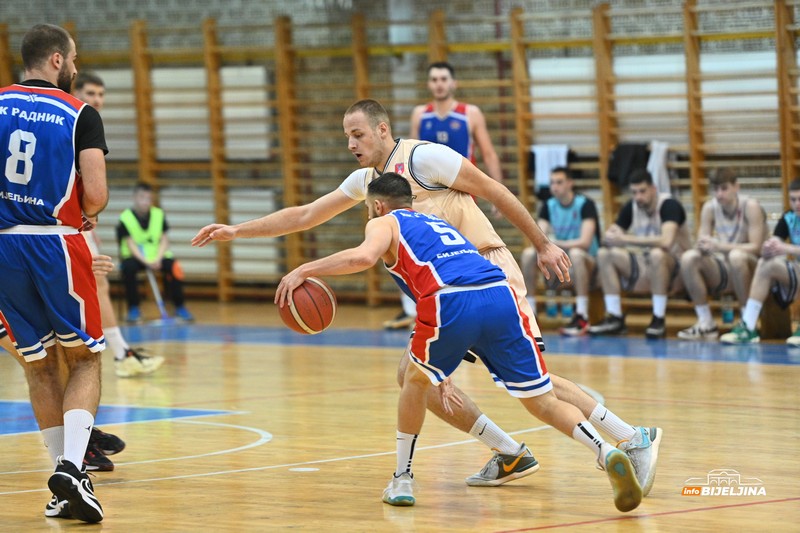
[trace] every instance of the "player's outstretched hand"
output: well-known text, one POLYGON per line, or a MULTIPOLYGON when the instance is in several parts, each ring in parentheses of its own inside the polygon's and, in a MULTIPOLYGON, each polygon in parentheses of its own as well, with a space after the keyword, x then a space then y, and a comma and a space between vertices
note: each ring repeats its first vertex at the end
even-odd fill
POLYGON ((231 226, 216 223, 205 226, 201 229, 191 241, 192 246, 202 247, 213 241, 229 241, 236 238, 236 230, 231 226))
POLYGON ((546 279, 550 280, 551 270, 562 283, 570 281, 569 269, 572 265, 570 258, 565 251, 551 242, 548 242, 543 249, 537 250, 538 266, 543 273, 546 279))
POLYGON ((294 290, 298 287, 303 284, 307 276, 301 273, 299 267, 285 275, 281 280, 276 291, 274 302, 280 307, 282 307, 288 303, 294 290))
POLYGON ((463 401, 452 382, 451 378, 447 377, 439 386, 439 390, 443 408, 447 414, 454 415, 453 404, 459 408, 463 407, 463 401))
POLYGON ((104 255, 96 255, 91 258, 93 259, 92 268, 94 274, 99 275, 105 276, 114 269, 114 265, 110 256, 104 255))

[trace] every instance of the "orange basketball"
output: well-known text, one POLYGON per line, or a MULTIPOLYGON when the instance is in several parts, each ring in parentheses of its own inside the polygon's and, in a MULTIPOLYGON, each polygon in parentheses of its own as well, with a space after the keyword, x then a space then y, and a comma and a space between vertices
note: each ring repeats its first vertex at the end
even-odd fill
POLYGON ((317 334, 329 327, 335 316, 337 305, 335 294, 329 285, 320 279, 309 276, 293 293, 287 304, 279 308, 280 315, 284 323, 291 329, 302 334, 317 334))

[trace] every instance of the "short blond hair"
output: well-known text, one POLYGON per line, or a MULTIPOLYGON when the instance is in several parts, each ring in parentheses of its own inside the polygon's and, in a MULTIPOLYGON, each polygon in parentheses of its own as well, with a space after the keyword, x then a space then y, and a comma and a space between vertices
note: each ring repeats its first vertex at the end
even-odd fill
POLYGON ((387 124, 387 126, 391 127, 389 117, 385 108, 378 102, 372 99, 364 99, 358 101, 350 106, 345 113, 345 117, 351 115, 357 112, 362 112, 368 120, 369 123, 372 128, 377 128, 380 123, 382 122, 387 124))

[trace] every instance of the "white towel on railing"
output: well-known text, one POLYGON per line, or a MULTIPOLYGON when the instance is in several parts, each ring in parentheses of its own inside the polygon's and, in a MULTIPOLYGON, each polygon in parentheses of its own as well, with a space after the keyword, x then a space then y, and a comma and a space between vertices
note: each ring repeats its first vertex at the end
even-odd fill
POLYGON ((535 158, 535 187, 537 190, 543 187, 549 187, 550 181, 550 174, 553 169, 559 167, 566 167, 569 147, 566 145, 550 145, 539 144, 530 146, 535 158))
POLYGON ((654 184, 660 193, 671 194, 670 179, 669 172, 667 168, 667 160, 669 148, 669 144, 665 142, 653 140, 650 144, 650 153, 647 165, 647 171, 651 174, 654 184))

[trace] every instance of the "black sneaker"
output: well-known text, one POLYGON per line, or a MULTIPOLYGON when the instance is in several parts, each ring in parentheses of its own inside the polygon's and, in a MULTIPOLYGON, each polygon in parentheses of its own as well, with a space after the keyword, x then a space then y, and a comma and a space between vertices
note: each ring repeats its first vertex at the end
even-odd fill
POLYGON ((652 320, 649 326, 645 329, 645 334, 648 339, 655 339, 664 338, 666 335, 665 317, 658 318, 660 317, 653 316, 652 320))
POLYGON ((627 329, 626 329, 624 316, 621 317, 608 314, 604 318, 599 324, 589 326, 588 331, 590 335, 617 335, 626 333, 627 329))
POLYGON ((125 442, 115 435, 106 433, 93 426, 88 444, 94 445, 105 455, 114 455, 124 450, 125 446, 125 442))
POLYGON ((575 314, 569 324, 561 328, 560 331, 561 335, 568 336, 583 336, 588 332, 589 326, 588 321, 581 315, 575 314))
POLYGON ((54 494, 46 506, 44 513, 46 517, 55 518, 63 518, 68 519, 73 517, 69 510, 69 502, 65 499, 60 499, 54 494))
POLYGON ((102 451, 94 444, 90 442, 88 445, 83 461, 84 468, 89 471, 114 471, 114 463, 104 455, 102 451))
POLYGON ((57 468, 48 481, 48 486, 58 500, 67 500, 72 517, 85 522, 94 523, 102 521, 104 516, 102 507, 93 492, 93 485, 84 470, 80 470, 72 463, 59 456, 57 468))

